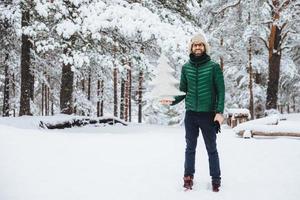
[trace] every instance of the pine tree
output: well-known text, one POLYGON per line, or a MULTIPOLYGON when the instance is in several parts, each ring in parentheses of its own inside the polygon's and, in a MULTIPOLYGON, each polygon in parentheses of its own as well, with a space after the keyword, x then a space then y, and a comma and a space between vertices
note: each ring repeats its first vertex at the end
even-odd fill
POLYGON ((149 95, 150 98, 163 99, 167 99, 172 101, 174 100, 174 96, 179 95, 184 95, 185 93, 180 91, 176 88, 178 88, 179 81, 174 78, 174 71, 168 63, 168 59, 163 55, 162 54, 158 61, 159 63, 157 67, 157 74, 152 83, 154 87, 149 95))

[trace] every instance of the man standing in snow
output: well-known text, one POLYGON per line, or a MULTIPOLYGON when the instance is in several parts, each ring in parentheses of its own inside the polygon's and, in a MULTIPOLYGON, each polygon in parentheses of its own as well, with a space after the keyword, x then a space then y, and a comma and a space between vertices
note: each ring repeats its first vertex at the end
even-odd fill
POLYGON ((188 62, 182 67, 180 83, 180 91, 186 92, 186 95, 178 96, 175 97, 175 101, 163 100, 159 101, 163 104, 168 105, 174 105, 185 99, 186 114, 184 119, 186 134, 185 136, 186 140, 184 182, 184 187, 188 189, 192 189, 195 170, 195 156, 197 143, 197 139, 199 135, 199 128, 201 129, 209 159, 209 165, 210 175, 212 178, 212 187, 213 191, 218 192, 221 184, 221 177, 218 152, 217 150, 216 135, 220 125, 224 120, 223 116, 225 91, 224 80, 222 71, 219 65, 211 60, 209 55, 209 46, 205 38, 202 34, 198 34, 191 38, 189 46, 189 54, 190 58, 188 62))

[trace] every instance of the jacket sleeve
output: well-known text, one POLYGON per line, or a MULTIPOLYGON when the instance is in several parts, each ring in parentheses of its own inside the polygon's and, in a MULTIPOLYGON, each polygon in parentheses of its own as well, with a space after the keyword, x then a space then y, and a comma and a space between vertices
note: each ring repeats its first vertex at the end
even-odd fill
POLYGON ((216 112, 218 112, 223 113, 224 109, 225 90, 224 78, 223 73, 221 69, 220 65, 217 64, 215 67, 214 86, 215 84, 216 94, 216 112))
MULTIPOLYGON (((179 90, 186 93, 187 91, 187 81, 184 69, 184 67, 183 65, 181 72, 180 85, 179 90)), ((186 96, 187 95, 179 95, 174 97, 175 99, 172 103, 171 105, 175 105, 181 102, 186 96)))

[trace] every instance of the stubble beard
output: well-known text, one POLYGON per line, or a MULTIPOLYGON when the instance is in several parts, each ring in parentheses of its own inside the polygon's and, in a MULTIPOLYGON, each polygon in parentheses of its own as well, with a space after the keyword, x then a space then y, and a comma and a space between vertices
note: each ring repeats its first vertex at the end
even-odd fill
POLYGON ((202 50, 198 51, 195 51, 194 54, 196 57, 199 57, 203 55, 204 53, 204 51, 200 51, 202 50))

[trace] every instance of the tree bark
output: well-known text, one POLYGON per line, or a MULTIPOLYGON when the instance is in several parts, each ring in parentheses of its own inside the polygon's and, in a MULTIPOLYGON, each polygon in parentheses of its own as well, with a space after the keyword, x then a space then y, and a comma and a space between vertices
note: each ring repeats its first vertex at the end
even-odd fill
POLYGON ((129 61, 129 68, 130 66, 129 75, 129 81, 128 85, 129 83, 128 95, 129 99, 127 100, 129 101, 128 104, 128 108, 129 122, 131 122, 131 117, 132 117, 131 115, 132 111, 131 113, 132 107, 131 97, 132 89, 131 91, 132 87, 132 70, 131 61, 129 61))
POLYGON ((49 116, 50 114, 50 87, 49 86, 51 85, 50 82, 50 77, 48 74, 48 81, 49 87, 48 85, 47 88, 47 104, 46 115, 49 116))
POLYGON ((269 77, 267 89, 266 109, 275 109, 277 108, 278 90, 280 71, 281 52, 280 45, 281 41, 282 43, 281 36, 281 31, 275 22, 279 19, 279 12, 276 8, 280 5, 278 0, 273 0, 272 2, 274 6, 272 16, 273 14, 273 23, 271 26, 271 30, 269 38, 269 77))
POLYGON ((296 112, 296 104, 295 95, 294 94, 292 98, 293 104, 292 106, 293 112, 296 112))
POLYGON ((64 62, 62 69, 62 77, 60 95, 60 105, 61 113, 66 114, 72 114, 74 110, 73 109, 73 88, 74 74, 71 68, 71 64, 65 64, 64 62))
POLYGON ((44 104, 45 100, 44 101, 45 95, 45 85, 46 84, 42 83, 42 116, 44 116, 44 106, 45 108, 44 104))
MULTIPOLYGON (((53 116, 54 115, 54 103, 52 98, 52 101, 51 101, 51 115, 53 116)), ((53 97, 52 97, 53 98, 53 97)))
MULTIPOLYGON (((61 113, 66 114, 73 114, 74 110, 73 93, 74 76, 74 72, 72 70, 72 65, 69 63, 63 63, 62 70, 61 86, 60 95, 60 107, 61 113)), ((69 49, 71 49, 75 42, 75 36, 71 36, 71 38, 66 42, 71 42, 71 44, 67 46, 64 50, 64 53, 66 56, 70 56, 71 54, 69 51, 69 49)))
POLYGON ((277 101, 278 97, 277 98, 279 81, 280 71, 280 65, 281 55, 276 53, 272 53, 271 57, 269 59, 269 79, 267 89, 267 93, 266 108, 269 109, 276 109, 277 105, 277 101))
MULTIPOLYGON (((81 82, 82 89, 82 93, 85 94, 85 79, 82 79, 81 82)), ((81 115, 85 116, 85 113, 82 109, 81 114, 81 115)))
POLYGON ((143 71, 140 71, 139 76, 139 80, 138 95, 138 123, 142 123, 142 89, 143 75, 143 71))
POLYGON ((9 80, 8 65, 7 63, 8 57, 10 55, 6 54, 4 64, 5 62, 5 73, 4 71, 5 75, 4 86, 4 90, 3 94, 4 92, 3 105, 3 112, 2 116, 4 117, 8 117, 9 115, 10 106, 9 102, 10 96, 9 92, 10 90, 10 82, 9 80))
POLYGON ((120 119, 124 119, 124 110, 125 104, 124 106, 125 92, 125 81, 122 77, 121 84, 121 95, 120 99, 121 97, 120 102, 120 119))
POLYGON ((128 121, 128 117, 129 101, 130 98, 129 93, 129 83, 130 69, 128 69, 127 72, 127 76, 125 84, 125 114, 124 112, 125 116, 125 120, 126 122, 128 121))
MULTIPOLYGON (((21 55, 21 85, 20 106, 19 116, 26 115, 32 115, 30 105, 30 100, 33 96, 32 86, 33 84, 33 76, 30 70, 30 54, 31 44, 29 36, 22 33, 21 55)), ((22 4, 22 15, 21 24, 22 28, 23 28, 29 25, 30 17, 30 12, 29 8, 22 4)))
POLYGON ((114 116, 117 117, 118 117, 118 98, 117 93, 118 95, 117 90, 117 68, 115 67, 113 71, 113 78, 114 82, 113 80, 114 88, 114 116))
POLYGON ((85 90, 85 79, 83 79, 81 81, 82 91, 84 94, 85 90))
MULTIPOLYGON (((253 76, 252 59, 252 40, 253 39, 249 38, 249 45, 248 50, 249 62, 248 60, 249 68, 249 91, 250 95, 249 106, 249 110, 251 115, 251 119, 254 119, 254 107, 253 90, 253 76)), ((248 13, 248 23, 250 26, 251 22, 251 15, 249 11, 248 13)))
POLYGON ((101 116, 100 115, 100 99, 99 101, 100 93, 100 80, 98 80, 97 83, 97 100, 98 98, 97 103, 97 117, 101 116))
POLYGON ((102 81, 98 80, 97 95, 98 99, 97 104, 97 117, 103 116, 103 96, 104 98, 103 94, 104 96, 103 91, 104 91, 103 86, 104 82, 105 81, 101 80, 102 81))
MULTIPOLYGON (((223 56, 220 56, 220 66, 223 72, 224 66, 224 60, 223 56)), ((224 41, 223 36, 220 41, 220 44, 223 48, 223 45, 224 41)))
MULTIPOLYGON (((13 72, 12 77, 12 94, 15 100, 16 95, 16 91, 15 80, 15 75, 13 72)), ((16 106, 14 103, 13 108, 13 117, 16 117, 16 106)))
POLYGON ((88 80, 88 99, 90 102, 91 98, 91 71, 89 71, 88 80))
POLYGON ((101 93, 100 108, 100 116, 103 116, 103 111, 104 107, 103 109, 104 103, 104 99, 103 101, 104 97, 104 80, 102 80, 101 83, 101 93))
POLYGON ((49 95, 48 87, 49 86, 45 85, 45 114, 47 117, 48 113, 48 101, 49 103, 48 99, 49 95))

